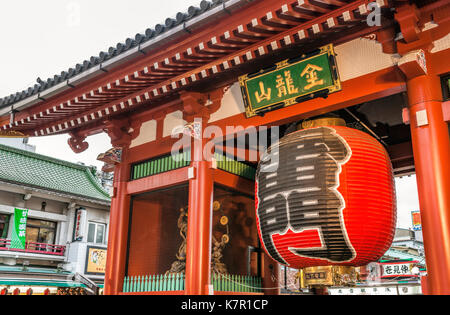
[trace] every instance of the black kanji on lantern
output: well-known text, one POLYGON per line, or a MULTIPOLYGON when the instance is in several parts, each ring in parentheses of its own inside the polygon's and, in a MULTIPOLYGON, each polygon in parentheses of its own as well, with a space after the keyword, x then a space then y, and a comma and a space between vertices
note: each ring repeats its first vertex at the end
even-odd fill
POLYGON ((333 262, 342 262, 349 261, 354 258, 354 252, 349 243, 346 233, 341 212, 345 205, 343 198, 337 190, 341 165, 347 162, 351 155, 351 150, 343 138, 337 135, 333 128, 322 127, 294 132, 286 136, 269 149, 259 165, 257 181, 258 187, 258 206, 257 213, 260 223, 261 234, 264 245, 270 255, 282 264, 286 264, 285 260, 278 251, 272 237, 275 234, 284 235, 290 228, 295 234, 307 230, 317 230, 320 236, 322 246, 302 246, 302 248, 288 248, 292 253, 304 257, 318 259, 323 259, 333 262))

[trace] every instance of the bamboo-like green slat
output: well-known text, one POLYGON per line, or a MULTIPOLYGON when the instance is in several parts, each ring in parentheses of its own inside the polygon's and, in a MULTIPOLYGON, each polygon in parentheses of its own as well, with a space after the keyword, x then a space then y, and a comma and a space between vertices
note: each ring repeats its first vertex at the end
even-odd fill
POLYGON ((147 167, 148 163, 144 163, 143 166, 143 175, 144 177, 148 176, 147 167))
POLYGON ((167 161, 168 161, 167 157, 166 157, 162 159, 162 172, 166 172, 168 170, 167 165, 167 161))
POLYGON ((150 288, 150 292, 154 292, 155 290, 155 277, 157 276, 152 275, 151 278, 150 283, 151 287, 150 288))
POLYGON ((131 276, 129 279, 129 285, 128 292, 133 292, 133 285, 134 285, 133 281, 133 277, 131 276))
POLYGON ((174 164, 175 166, 175 168, 180 168, 182 166, 184 161, 183 160, 181 154, 177 154, 175 158, 174 164))
POLYGON ((229 283, 228 278, 227 280, 228 275, 223 275, 222 278, 222 290, 225 291, 229 291, 229 283))
POLYGON ((176 274, 172 274, 172 290, 174 291, 178 290, 176 288, 176 274))
POLYGON ((161 172, 165 172, 167 171, 166 166, 166 158, 162 158, 161 161, 161 172))
POLYGON ((140 165, 136 165, 136 172, 137 170, 136 178, 139 179, 140 177, 140 165))
POLYGON ((217 291, 218 289, 218 275, 216 274, 214 274, 213 279, 213 287, 214 291, 217 291))
POLYGON ((173 167, 171 161, 172 163, 172 158, 173 157, 169 156, 167 158, 167 170, 173 170, 173 167))
POLYGON ((145 278, 143 275, 142 282, 143 280, 142 288, 142 292, 148 292, 148 287, 147 289, 148 283, 148 277, 146 274, 145 278))
POLYGON ((135 292, 135 277, 133 276, 131 277, 130 292, 135 292))
POLYGON ((168 166, 170 170, 176 169, 174 161, 172 156, 170 156, 168 162, 169 162, 169 166, 168 166))
POLYGON ((136 279, 136 288, 135 292, 140 292, 140 276, 137 276, 136 279))
POLYGON ((127 293, 127 284, 126 286, 127 282, 127 277, 124 278, 124 279, 122 292, 127 293))
POLYGON ((185 290, 185 278, 184 273, 181 273, 179 276, 179 280, 180 290, 185 290))
POLYGON ((143 276, 143 284, 142 289, 143 291, 141 292, 148 292, 148 276, 147 274, 144 278, 143 276))
POLYGON ((238 292, 243 292, 243 277, 239 275, 238 276, 238 292))
POLYGON ((167 291, 168 280, 166 275, 164 275, 163 278, 163 282, 162 291, 167 291))
POLYGON ((148 176, 151 176, 152 172, 152 168, 151 170, 152 166, 152 162, 150 161, 146 164, 148 164, 148 176))
POLYGON ((156 167, 155 162, 153 159, 151 162, 150 160, 149 172, 150 176, 152 176, 156 174, 156 167))
POLYGON ((174 277, 175 284, 174 285, 174 289, 175 291, 179 291, 180 289, 180 281, 179 274, 175 274, 174 277))
POLYGON ((133 179, 136 179, 137 177, 137 167, 135 166, 133 166, 133 179))
POLYGON ((139 166, 139 178, 143 178, 144 176, 143 171, 144 169, 142 164, 140 165, 139 166))
POLYGON ((135 279, 134 292, 139 292, 139 277, 137 276, 135 276, 135 279))
POLYGON ((155 175, 158 174, 160 174, 162 171, 162 166, 161 159, 157 159, 159 160, 155 160, 156 168, 155 175))
POLYGON ((166 284, 167 282, 166 286, 165 291, 174 291, 172 290, 171 279, 171 274, 169 274, 168 276, 167 274, 166 284))

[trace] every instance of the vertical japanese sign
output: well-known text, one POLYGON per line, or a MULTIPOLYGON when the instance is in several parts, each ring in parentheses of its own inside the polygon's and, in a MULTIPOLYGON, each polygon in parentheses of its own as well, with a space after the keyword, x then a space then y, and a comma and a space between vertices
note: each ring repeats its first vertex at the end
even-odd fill
POLYGON ((246 108, 247 117, 263 114, 262 113, 308 100, 320 96, 324 97, 331 93, 336 92, 341 90, 341 86, 336 65, 333 45, 329 45, 319 49, 317 53, 307 56, 303 56, 299 59, 295 60, 286 60, 279 63, 267 70, 263 70, 253 74, 241 76, 239 79, 246 108))
POLYGON ((25 249, 26 241, 26 229, 28 214, 28 210, 18 209, 16 207, 14 214, 14 224, 12 234, 11 244, 10 248, 15 249, 25 249))

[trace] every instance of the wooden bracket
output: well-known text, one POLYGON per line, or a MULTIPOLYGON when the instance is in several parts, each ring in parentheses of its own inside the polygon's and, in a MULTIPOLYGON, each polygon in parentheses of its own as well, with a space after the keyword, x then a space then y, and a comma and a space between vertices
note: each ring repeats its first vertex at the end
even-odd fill
POLYGON ((81 153, 85 151, 89 148, 89 143, 85 141, 86 137, 86 135, 77 133, 78 132, 73 132, 69 133, 70 137, 68 141, 68 143, 73 152, 77 154, 81 153))
POLYGON ((112 146, 116 148, 127 148, 130 144, 133 138, 133 136, 137 137, 138 133, 139 135, 140 126, 134 126, 134 129, 128 119, 121 120, 117 119, 109 120, 104 121, 104 132, 106 132, 110 138, 112 146))
POLYGON ((420 27, 419 23, 420 19, 420 12, 415 4, 409 5, 409 4, 398 7, 395 17, 400 26, 403 37, 405 42, 408 43, 415 41, 419 39, 420 27))

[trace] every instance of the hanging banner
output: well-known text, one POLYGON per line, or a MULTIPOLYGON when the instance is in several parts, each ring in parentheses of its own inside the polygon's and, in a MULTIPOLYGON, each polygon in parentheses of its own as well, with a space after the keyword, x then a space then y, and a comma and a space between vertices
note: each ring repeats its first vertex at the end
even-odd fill
POLYGON ((246 109, 247 118, 257 115, 261 115, 267 112, 318 97, 326 97, 327 95, 342 90, 336 65, 333 45, 328 45, 323 47, 311 54, 301 56, 300 58, 287 60, 277 63, 274 67, 251 74, 245 75, 239 78, 240 83, 246 109))
POLYGON ((10 249, 25 249, 26 245, 26 229, 28 213, 28 210, 18 209, 16 208, 14 212, 14 224, 12 233, 10 249))

